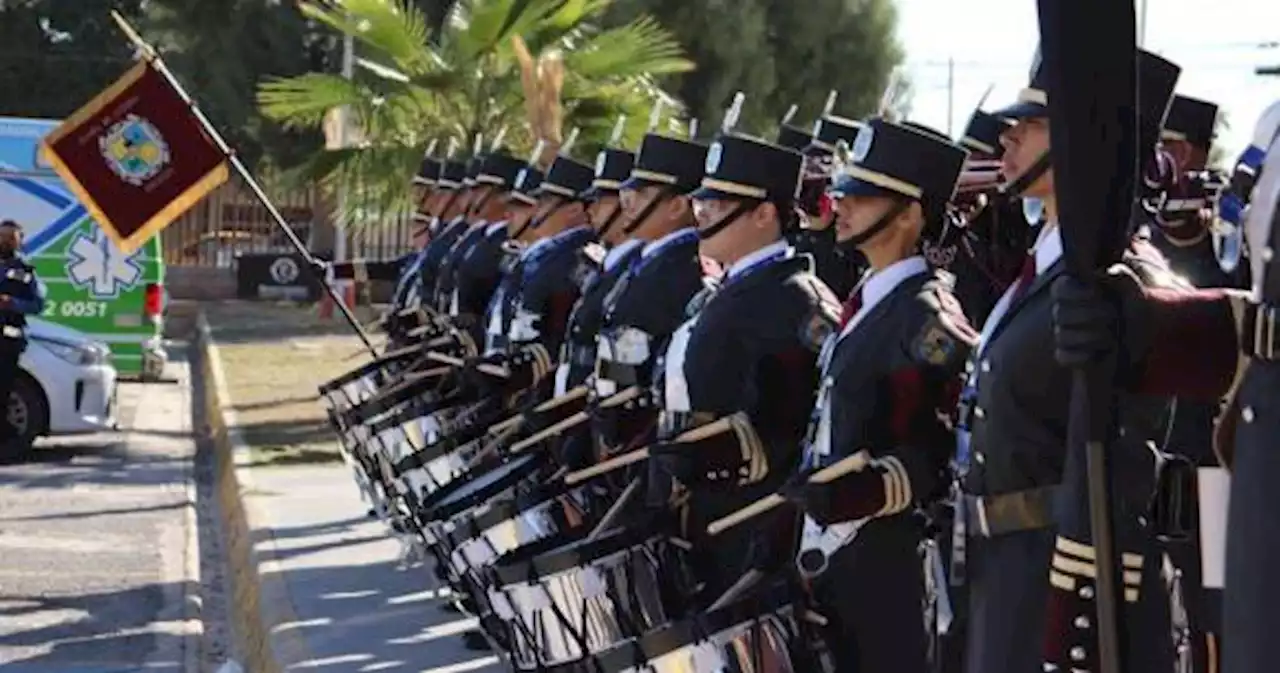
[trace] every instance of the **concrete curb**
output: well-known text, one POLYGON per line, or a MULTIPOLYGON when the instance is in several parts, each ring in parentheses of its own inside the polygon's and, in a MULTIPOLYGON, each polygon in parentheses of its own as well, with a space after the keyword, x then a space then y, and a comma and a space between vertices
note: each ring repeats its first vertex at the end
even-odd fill
POLYGON ((290 627, 298 622, 287 584, 276 567, 276 542, 267 519, 250 497, 254 491, 249 449, 242 436, 229 395, 218 348, 205 315, 202 310, 198 316, 196 345, 199 358, 199 380, 204 392, 204 414, 215 449, 215 488, 220 508, 231 592, 229 603, 235 647, 244 669, 252 673, 281 673, 293 664, 309 660, 307 643, 290 627))

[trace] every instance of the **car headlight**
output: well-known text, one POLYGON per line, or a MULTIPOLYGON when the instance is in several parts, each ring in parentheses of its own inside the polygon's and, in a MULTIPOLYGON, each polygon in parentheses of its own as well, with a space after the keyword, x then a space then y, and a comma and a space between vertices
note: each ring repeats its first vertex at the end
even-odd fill
POLYGON ((110 351, 105 345, 97 344, 75 344, 47 338, 32 338, 31 341, 39 345, 63 360, 71 364, 85 366, 97 365, 105 363, 109 357, 110 351))

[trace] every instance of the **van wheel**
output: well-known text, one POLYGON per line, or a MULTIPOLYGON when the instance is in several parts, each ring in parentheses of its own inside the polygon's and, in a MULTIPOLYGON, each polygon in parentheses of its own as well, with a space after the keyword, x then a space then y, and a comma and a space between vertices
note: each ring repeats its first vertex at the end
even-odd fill
POLYGON ((14 441, 8 446, 0 448, 0 453, 6 452, 15 455, 30 448, 37 437, 47 433, 49 421, 49 413, 48 404, 43 391, 35 380, 25 373, 20 373, 16 379, 10 393, 7 408, 8 420, 15 434, 14 441))

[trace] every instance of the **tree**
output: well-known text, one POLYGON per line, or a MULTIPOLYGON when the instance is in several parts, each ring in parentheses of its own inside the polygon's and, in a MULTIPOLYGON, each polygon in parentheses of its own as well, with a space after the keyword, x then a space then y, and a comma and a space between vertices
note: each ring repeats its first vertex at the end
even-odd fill
POLYGON ((526 102, 534 80, 550 88, 542 93, 551 99, 551 125, 543 123, 538 135, 550 144, 546 159, 555 154, 564 129, 581 128, 580 146, 589 150, 602 145, 619 114, 628 115, 628 137, 633 143, 642 135, 653 98, 663 94, 651 83, 651 76, 684 71, 691 67, 668 32, 651 19, 642 16, 608 29, 599 29, 593 21, 608 6, 608 0, 460 0, 453 7, 443 30, 434 38, 426 15, 414 5, 392 0, 339 0, 325 4, 302 2, 303 14, 359 40, 361 63, 353 80, 318 72, 270 81, 261 86, 258 100, 267 116, 295 129, 319 129, 338 108, 349 108, 360 144, 318 153, 300 175, 356 196, 342 216, 349 221, 354 213, 400 213, 410 204, 410 179, 429 141, 454 141, 468 147, 477 135, 491 141, 504 134, 507 145, 525 151, 534 144, 526 102))
POLYGON ((125 17, 137 17, 140 11, 141 0, 11 0, 0 2, 0 115, 61 119, 72 113, 122 74, 131 64, 131 47, 110 18, 110 10, 120 11, 125 17))
POLYGON ((180 80, 249 166, 255 166, 264 155, 272 164, 289 165, 302 160, 320 146, 319 134, 288 132, 263 117, 257 109, 255 94, 257 86, 268 77, 293 76, 313 70, 335 69, 335 41, 303 16, 294 5, 273 0, 148 0, 139 28, 145 38, 155 45, 180 80))
POLYGON ((747 95, 739 127, 769 137, 776 131, 778 120, 792 104, 800 106, 799 120, 816 118, 830 90, 840 92, 835 112, 852 118, 873 113, 895 67, 902 61, 902 50, 895 37, 897 14, 892 0, 806 0, 803 5, 787 0, 710 0, 696 4, 682 0, 620 0, 610 13, 610 20, 624 22, 639 14, 648 12, 673 31, 699 68, 665 82, 687 105, 690 115, 701 118, 704 126, 718 123, 734 92, 741 90, 747 95))

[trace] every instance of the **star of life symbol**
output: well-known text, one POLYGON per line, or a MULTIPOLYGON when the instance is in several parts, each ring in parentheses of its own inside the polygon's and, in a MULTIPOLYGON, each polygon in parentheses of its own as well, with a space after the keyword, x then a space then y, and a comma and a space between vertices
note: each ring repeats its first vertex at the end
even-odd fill
POLYGON ((143 269, 137 259, 141 251, 126 255, 115 246, 101 229, 96 228, 89 234, 79 233, 68 248, 68 260, 65 267, 69 278, 77 288, 87 289, 94 299, 115 299, 121 291, 133 288, 141 278, 143 269))
POLYGON ((169 163, 171 156, 169 147, 154 125, 135 114, 130 114, 110 128, 99 140, 99 148, 110 169, 124 181, 135 186, 140 186, 156 175, 169 163))

